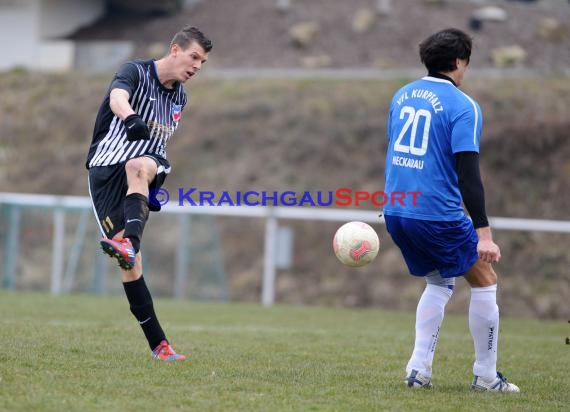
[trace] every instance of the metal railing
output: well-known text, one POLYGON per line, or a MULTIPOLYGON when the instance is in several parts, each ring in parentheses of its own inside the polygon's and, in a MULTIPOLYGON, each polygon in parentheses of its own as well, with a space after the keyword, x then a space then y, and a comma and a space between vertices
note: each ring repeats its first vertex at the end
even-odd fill
MULTIPOLYGON (((338 221, 343 222, 355 220, 371 223, 384 223, 378 212, 373 210, 337 209, 309 207, 235 206, 190 206, 182 207, 169 204, 162 207, 162 213, 178 214, 222 216, 265 219, 264 257, 262 283, 261 303, 265 306, 270 306, 274 303, 277 253, 277 243, 280 220, 338 221)), ((51 269, 51 284, 50 289, 52 294, 61 294, 69 272, 73 270, 77 254, 72 253, 66 266, 64 262, 65 211, 83 211, 76 229, 76 237, 81 238, 85 232, 86 219, 92 207, 89 197, 10 193, 0 193, 0 205, 16 206, 11 208, 8 216, 9 224, 6 234, 3 269, 4 287, 7 279, 13 278, 15 270, 15 260, 18 254, 19 207, 39 207, 53 209, 53 243, 51 269)), ((499 230, 507 230, 541 232, 570 233, 570 221, 490 217, 490 223, 493 228, 499 230)), ((181 285, 183 275, 183 265, 177 265, 175 285, 181 285)), ((184 262, 184 242, 180 242, 176 262, 184 262)), ((184 230, 185 225, 180 225, 180 230, 184 230)))

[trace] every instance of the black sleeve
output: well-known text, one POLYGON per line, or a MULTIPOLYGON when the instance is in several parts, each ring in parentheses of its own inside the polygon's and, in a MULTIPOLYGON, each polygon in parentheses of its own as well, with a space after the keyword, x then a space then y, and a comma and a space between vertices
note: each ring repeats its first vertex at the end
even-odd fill
POLYGON ((485 208, 485 198, 483 185, 481 179, 479 167, 479 154, 476 152, 457 152, 455 156, 456 171, 458 176, 459 187, 464 204, 473 222, 475 228, 485 227, 489 226, 485 208))
POLYGON ((129 94, 129 96, 133 96, 135 90, 136 90, 139 80, 139 75, 138 70, 136 66, 133 62, 126 62, 115 75, 110 87, 110 90, 117 88, 126 90, 129 94))

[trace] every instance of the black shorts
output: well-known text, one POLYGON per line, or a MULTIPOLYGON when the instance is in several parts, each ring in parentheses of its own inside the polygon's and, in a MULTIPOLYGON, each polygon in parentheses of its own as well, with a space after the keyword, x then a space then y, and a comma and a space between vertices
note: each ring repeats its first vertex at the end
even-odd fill
MULTIPOLYGON (((89 186, 89 191, 93 208, 102 234, 107 238, 111 238, 124 229, 124 201, 128 189, 126 172, 124 163, 114 165, 108 166, 98 166, 90 168, 88 180, 89 186)), ((153 190, 162 186, 170 169, 169 163, 163 159, 148 156, 156 162, 158 169, 155 177, 149 186, 149 190, 153 190)), ((154 207, 149 205, 150 211, 159 211, 160 207, 154 207)))

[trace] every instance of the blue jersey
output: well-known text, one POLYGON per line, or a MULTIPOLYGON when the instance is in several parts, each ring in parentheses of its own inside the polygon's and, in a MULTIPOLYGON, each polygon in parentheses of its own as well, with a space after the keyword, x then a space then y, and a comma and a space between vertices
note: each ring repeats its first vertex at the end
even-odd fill
POLYGON ((425 220, 446 221, 458 220, 465 216, 455 167, 454 153, 467 151, 478 152, 482 125, 482 114, 479 105, 448 80, 427 76, 403 87, 395 93, 391 103, 387 124, 388 146, 385 171, 385 192, 390 197, 384 208, 384 214, 425 220))

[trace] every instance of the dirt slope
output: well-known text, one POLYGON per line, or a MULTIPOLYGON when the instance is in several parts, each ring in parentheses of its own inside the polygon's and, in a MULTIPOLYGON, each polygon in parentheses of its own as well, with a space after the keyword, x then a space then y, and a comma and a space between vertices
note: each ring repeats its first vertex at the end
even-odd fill
POLYGON ((109 16, 94 25, 81 29, 72 37, 78 39, 118 39, 135 41, 137 57, 146 57, 150 52, 147 47, 156 42, 165 45, 176 30, 186 24, 198 26, 212 38, 215 46, 209 65, 217 68, 300 67, 304 57, 326 55, 330 57, 330 68, 363 67, 396 68, 401 67, 419 67, 416 49, 419 42, 434 31, 451 26, 466 30, 473 35, 476 47, 471 66, 477 68, 491 66, 491 50, 497 47, 519 45, 526 51, 527 57, 521 67, 545 70, 566 70, 570 68, 570 4, 563 0, 540 0, 535 2, 462 0, 444 1, 444 6, 435 6, 419 0, 393 0, 391 13, 387 16, 378 16, 370 30, 359 35, 352 30, 353 17, 360 8, 375 11, 376 0, 291 0, 292 8, 286 13, 278 12, 275 0, 203 0, 175 15, 165 17, 109 16), (316 22, 320 29, 315 41, 307 48, 294 47, 287 31, 294 25, 306 21, 316 22), (479 32, 469 29, 469 21, 474 11, 486 5, 499 6, 507 12, 506 22, 485 22, 479 32), (553 18, 563 24, 562 37, 555 41, 544 40, 538 35, 541 22, 544 18, 553 18))

